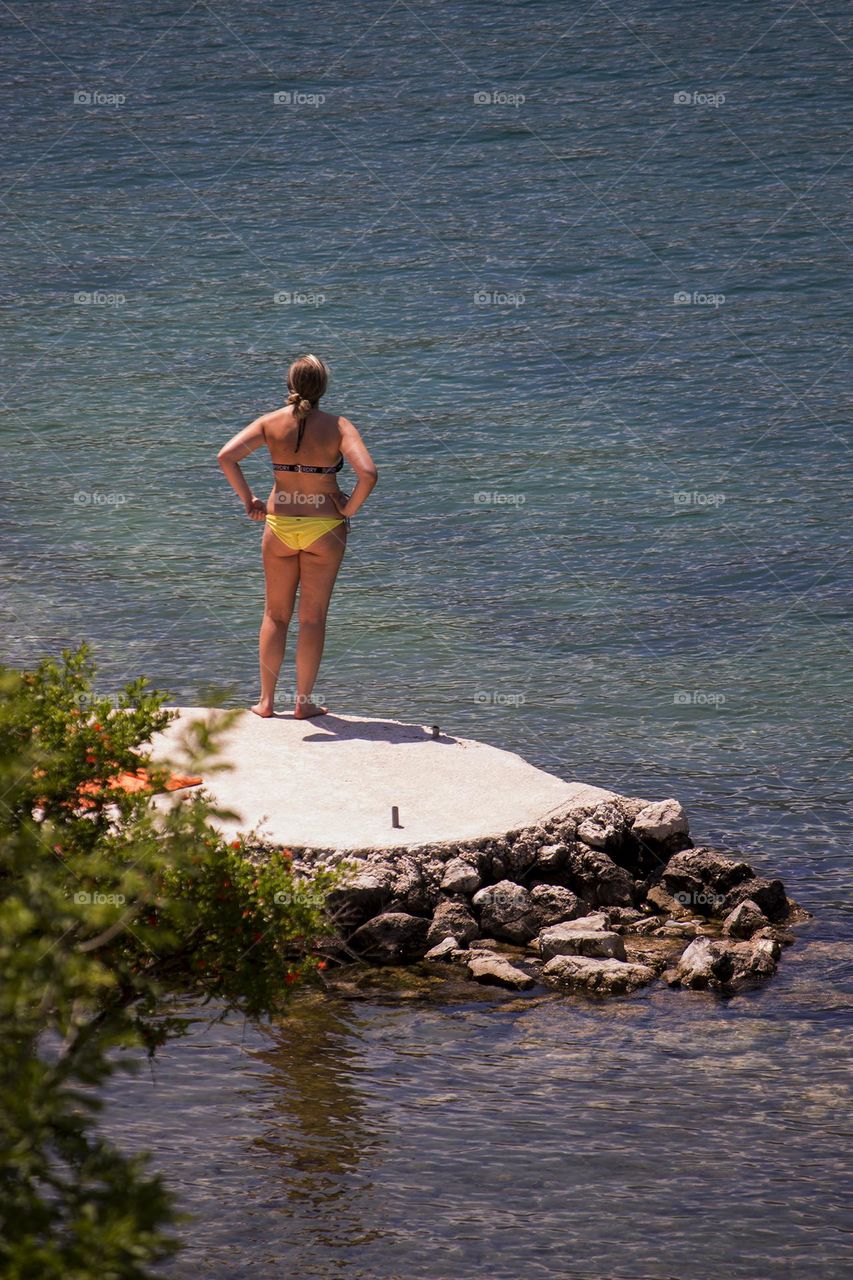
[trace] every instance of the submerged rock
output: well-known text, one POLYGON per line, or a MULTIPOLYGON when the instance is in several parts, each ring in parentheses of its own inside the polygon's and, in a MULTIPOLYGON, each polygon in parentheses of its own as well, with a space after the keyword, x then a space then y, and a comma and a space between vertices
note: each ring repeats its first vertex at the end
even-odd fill
POLYGON ((422 958, 427 948, 427 935, 429 924, 428 919, 401 912, 384 912, 367 921, 349 938, 349 946, 358 954, 378 964, 392 964, 422 958))

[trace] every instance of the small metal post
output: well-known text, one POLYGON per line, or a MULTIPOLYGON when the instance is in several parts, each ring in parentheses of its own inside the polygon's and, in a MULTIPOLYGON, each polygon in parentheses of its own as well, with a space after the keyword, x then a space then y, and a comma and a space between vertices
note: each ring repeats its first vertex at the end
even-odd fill
POLYGON ((391 810, 391 824, 393 828, 400 828, 401 826, 399 819, 399 811, 398 806, 394 805, 391 810))

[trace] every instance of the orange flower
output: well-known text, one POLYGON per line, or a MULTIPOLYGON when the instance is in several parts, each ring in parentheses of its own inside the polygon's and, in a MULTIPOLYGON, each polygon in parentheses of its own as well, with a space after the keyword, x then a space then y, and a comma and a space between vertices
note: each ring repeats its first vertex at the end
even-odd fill
POLYGON ((87 752, 86 759, 87 763, 94 764, 97 760, 97 756, 92 752, 87 752))
POLYGON ((327 963, 324 959, 317 962, 317 968, 321 970, 327 968, 327 963))
POLYGON ((289 849, 282 849, 280 856, 284 859, 289 860, 293 858, 293 852, 289 849))
POLYGON ((236 840, 231 843, 231 848, 238 851, 241 847, 241 842, 238 840, 236 840))

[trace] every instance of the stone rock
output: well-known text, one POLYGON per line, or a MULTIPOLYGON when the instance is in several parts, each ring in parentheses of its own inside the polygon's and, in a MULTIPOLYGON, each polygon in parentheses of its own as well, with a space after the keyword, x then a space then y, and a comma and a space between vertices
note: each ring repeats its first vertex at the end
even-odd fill
POLYGON ((677 938, 681 937, 690 939, 696 937, 698 932, 696 924, 691 921, 675 920, 667 920, 655 930, 655 935, 661 937, 666 937, 677 938))
POLYGON ((769 953, 777 962, 781 955, 783 945, 786 945, 786 936, 793 940, 792 935, 785 935, 784 931, 778 930, 771 927, 767 927, 758 931, 750 940, 753 950, 757 949, 762 953, 769 953))
POLYGON ((497 939, 485 937, 482 937, 471 941, 470 946, 470 950, 495 950, 500 948, 503 944, 497 939))
POLYGON ((628 828, 628 822, 624 813, 615 803, 605 802, 598 805, 590 816, 581 821, 577 828, 577 839, 592 848, 608 851, 619 847, 628 828))
POLYGON ((327 908, 333 917, 347 921, 364 920, 375 914, 385 904, 392 894, 394 878, 389 868, 363 863, 350 872, 344 881, 327 895, 326 902, 327 908))
POLYGON ((436 859, 432 866, 425 860, 421 862, 409 855, 397 856, 392 868, 393 880, 393 898, 387 909, 398 909, 408 913, 423 915, 429 915, 437 904, 439 896, 439 886, 438 877, 441 872, 441 864, 436 859))
POLYGON ((622 994, 632 991, 654 980, 656 971, 649 966, 637 963, 628 963, 614 959, 599 959, 570 955, 556 955, 543 967, 543 976, 565 988, 596 995, 622 994))
POLYGON ((466 964, 472 977, 479 982, 494 985, 498 985, 520 990, 527 989, 535 985, 535 978, 513 965, 506 959, 493 953, 479 952, 470 954, 466 964))
POLYGON ((440 886, 443 891, 458 894, 472 893, 481 887, 481 877, 479 871, 469 863, 457 857, 452 859, 446 864, 440 886))
POLYGON ((605 852, 580 845, 576 845, 568 849, 565 872, 570 880, 570 887, 582 898, 595 906, 634 906, 634 891, 633 880, 629 872, 615 863, 605 852))
POLYGON ((426 952, 423 958, 425 961, 438 962, 446 962, 454 959, 454 954, 461 949, 458 941, 455 937, 449 936, 426 952))
POLYGON ((755 938, 751 942, 739 944, 739 954, 742 959, 742 965, 738 967, 738 977, 743 981, 768 978, 775 973, 781 951, 781 944, 774 938, 755 938))
POLYGON ((565 864, 567 852, 567 848, 564 842, 543 845, 538 851, 534 865, 535 872, 547 874, 559 871, 565 864))
POLYGON ((632 929, 647 918, 637 908, 625 907, 611 907, 607 912, 609 927, 623 933, 626 929, 632 929))
POLYGON ((680 803, 674 797, 647 805, 635 818, 632 827, 633 834, 641 840, 664 844, 675 835, 687 835, 689 828, 688 819, 680 803))
POLYGON ((434 946, 448 936, 456 938, 459 944, 464 945, 479 935, 481 929, 473 915, 463 901, 446 899, 438 904, 427 932, 427 942, 429 946, 434 946))
POLYGON ((604 931, 610 929, 609 912, 600 911, 582 915, 564 923, 567 928, 585 931, 604 931))
POLYGON ((751 900, 771 922, 785 921, 789 912, 789 904, 782 881, 778 879, 770 880, 759 877, 753 877, 734 886, 726 896, 723 905, 723 912, 729 913, 744 900, 751 900))
POLYGON ((626 956, 624 943, 620 935, 609 930, 588 928, 584 929, 576 927, 579 922, 575 921, 548 927, 540 933, 537 940, 539 953, 543 960, 547 961, 558 955, 570 955, 625 960, 626 956))
MULTIPOLYGON (((677 918, 682 918, 692 914, 689 908, 681 898, 671 894, 663 884, 659 883, 652 886, 648 891, 646 897, 646 904, 654 910, 657 914, 677 918)), ((686 894, 682 895, 686 898, 690 896, 686 894)), ((680 895, 684 891, 677 891, 680 895)))
POLYGON ((505 878, 517 880, 523 878, 536 862, 539 845, 530 835, 517 839, 502 855, 505 878))
POLYGON ((629 823, 633 823, 641 811, 649 806, 650 802, 647 798, 632 797, 619 795, 617 802, 620 809, 625 815, 629 823))
POLYGON ((702 988, 728 981, 733 972, 733 961, 727 950, 716 946, 705 936, 696 939, 684 950, 675 967, 665 975, 670 985, 681 985, 693 988, 702 988))
POLYGON ((376 963, 395 963, 422 958, 428 948, 427 937, 429 920, 402 912, 384 912, 368 920, 349 939, 349 945, 355 952, 376 963))
POLYGON ((650 916, 639 920, 634 924, 628 927, 625 932, 635 935, 642 936, 654 933, 660 926, 660 920, 658 916, 650 916))
POLYGON ((790 931, 777 926, 769 926, 769 925, 757 931, 753 937, 753 941, 760 939, 769 939, 776 942, 780 948, 792 945, 795 941, 795 935, 790 931))
POLYGON ((491 872, 492 855, 484 848, 465 848, 454 853, 453 857, 475 869, 481 877, 481 883, 491 872))
POLYGON ((723 923, 723 930, 724 934, 740 939, 748 939, 759 930, 767 926, 768 922, 767 918, 753 900, 747 898, 742 900, 726 917, 723 923))
POLYGON ((713 989, 730 992, 765 979, 775 973, 780 948, 775 939, 758 939, 753 942, 735 942, 698 937, 686 948, 674 969, 668 971, 663 975, 668 983, 697 989, 713 989))
POLYGON ((529 942, 539 930, 539 916, 530 892, 520 885, 510 880, 502 880, 496 884, 482 888, 473 897, 473 904, 480 913, 480 928, 501 939, 519 944, 529 942))
MULTIPOLYGON (((681 851, 670 858, 663 872, 664 887, 684 905, 694 912, 704 915, 720 914, 727 895, 735 886, 753 879, 754 873, 747 863, 733 859, 715 849, 701 847, 681 851)), ((737 903, 733 902, 729 910, 737 903)))
POLYGON ((577 896, 569 889, 562 886, 546 884, 537 884, 530 889, 530 897, 536 911, 540 928, 559 923, 577 916, 580 908, 577 896))

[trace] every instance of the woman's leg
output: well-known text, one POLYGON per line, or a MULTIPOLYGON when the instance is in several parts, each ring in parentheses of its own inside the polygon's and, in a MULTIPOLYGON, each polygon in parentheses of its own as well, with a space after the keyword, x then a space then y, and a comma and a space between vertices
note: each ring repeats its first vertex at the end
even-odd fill
POLYGON ((323 535, 306 550, 300 551, 299 628, 296 652, 296 677, 297 695, 295 711, 296 718, 306 718, 326 711, 310 700, 323 652, 327 610, 336 578, 346 548, 346 526, 342 524, 323 535))
POLYGON ((288 547, 267 528, 263 534, 262 549, 265 577, 265 608, 259 636, 261 695, 259 702, 250 709, 259 716, 267 718, 273 715, 276 683, 284 656, 288 627, 293 611, 300 570, 299 552, 288 547))

